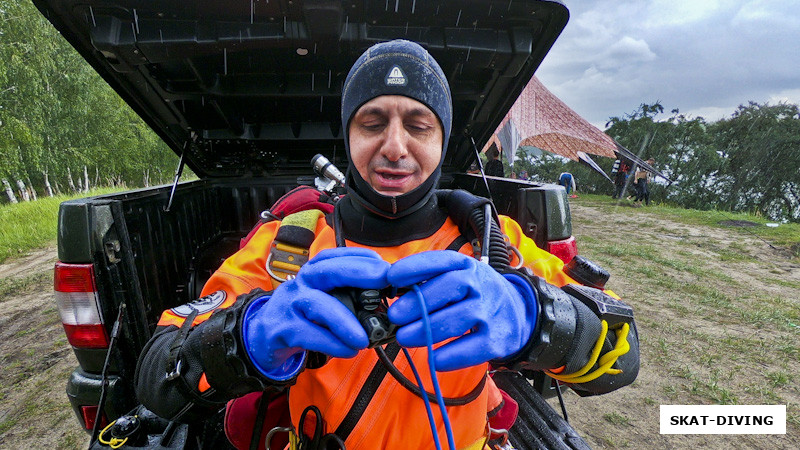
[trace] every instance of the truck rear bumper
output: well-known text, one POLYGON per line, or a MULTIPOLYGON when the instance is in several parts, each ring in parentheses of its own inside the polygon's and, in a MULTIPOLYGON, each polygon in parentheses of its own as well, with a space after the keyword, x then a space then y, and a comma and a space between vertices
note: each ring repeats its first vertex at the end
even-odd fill
MULTIPOLYGON (((80 424, 87 432, 91 431, 94 421, 98 403, 101 395, 102 381, 101 374, 88 373, 78 366, 72 373, 67 384, 66 393, 80 424)), ((121 383, 119 377, 115 375, 108 375, 107 382, 104 415, 104 420, 114 419, 128 412, 136 405, 131 402, 136 398, 127 386, 121 383)))

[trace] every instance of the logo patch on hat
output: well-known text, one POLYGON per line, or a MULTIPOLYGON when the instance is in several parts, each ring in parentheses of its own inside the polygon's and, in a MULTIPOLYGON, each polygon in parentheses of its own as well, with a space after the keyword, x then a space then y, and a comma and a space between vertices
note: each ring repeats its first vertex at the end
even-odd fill
POLYGON ((403 72, 399 66, 393 66, 386 78, 385 82, 387 86, 404 86, 407 84, 407 80, 403 72))

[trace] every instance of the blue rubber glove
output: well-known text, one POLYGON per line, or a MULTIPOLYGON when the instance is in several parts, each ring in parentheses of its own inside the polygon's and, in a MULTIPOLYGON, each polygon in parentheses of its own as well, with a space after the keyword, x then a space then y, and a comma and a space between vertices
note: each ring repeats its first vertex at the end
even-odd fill
MULTIPOLYGON (((429 251, 403 258, 392 265, 387 274, 388 283, 397 287, 407 287, 418 283, 429 313, 434 343, 459 337, 435 350, 435 362, 437 370, 446 371, 469 367, 495 359, 509 357, 520 351, 530 338, 538 316, 538 302, 533 289, 522 277, 512 274, 501 275, 489 266, 463 254, 453 251, 429 251)), ((425 337, 417 295, 413 290, 399 298, 388 309, 389 319, 399 326, 396 336, 399 344, 408 347, 420 347, 425 345, 425 337)))
POLYGON ((381 289, 387 286, 386 275, 389 265, 376 252, 367 249, 343 247, 322 251, 300 269, 295 279, 285 282, 274 291, 271 297, 265 296, 253 301, 244 313, 242 332, 245 350, 253 363, 265 376, 280 381, 291 379, 303 369, 306 350, 317 351, 334 357, 351 358, 369 345, 367 334, 353 313, 339 301, 326 292, 339 287, 353 287, 365 289, 381 289))

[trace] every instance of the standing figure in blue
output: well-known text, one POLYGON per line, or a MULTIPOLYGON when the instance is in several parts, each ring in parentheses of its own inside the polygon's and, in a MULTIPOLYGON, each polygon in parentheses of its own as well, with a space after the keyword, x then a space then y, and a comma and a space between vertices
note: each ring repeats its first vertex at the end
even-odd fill
POLYGON ((559 184, 565 188, 567 195, 570 195, 575 188, 575 183, 574 178, 572 174, 568 172, 564 172, 560 174, 560 175, 558 180, 559 184))

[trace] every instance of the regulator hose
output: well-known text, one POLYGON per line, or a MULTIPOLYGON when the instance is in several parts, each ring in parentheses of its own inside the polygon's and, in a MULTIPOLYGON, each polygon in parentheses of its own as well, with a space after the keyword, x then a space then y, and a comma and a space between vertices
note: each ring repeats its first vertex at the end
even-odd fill
POLYGON ((481 252, 482 257, 487 255, 489 259, 489 265, 496 270, 502 270, 507 269, 510 265, 510 257, 508 247, 506 243, 497 221, 493 219, 493 215, 491 205, 487 203, 486 208, 476 208, 471 211, 469 217, 468 222, 476 236, 483 236, 487 230, 489 234, 489 239, 488 252, 482 245, 481 252), (489 225, 488 231, 486 227, 487 221, 489 225))
POLYGON ((436 195, 439 206, 445 210, 450 218, 455 222, 464 237, 468 239, 478 239, 481 244, 480 259, 484 261, 488 258, 490 266, 498 270, 505 270, 509 268, 511 259, 510 252, 499 225, 499 218, 490 199, 477 196, 461 189, 449 190, 441 189, 436 191, 436 195))

